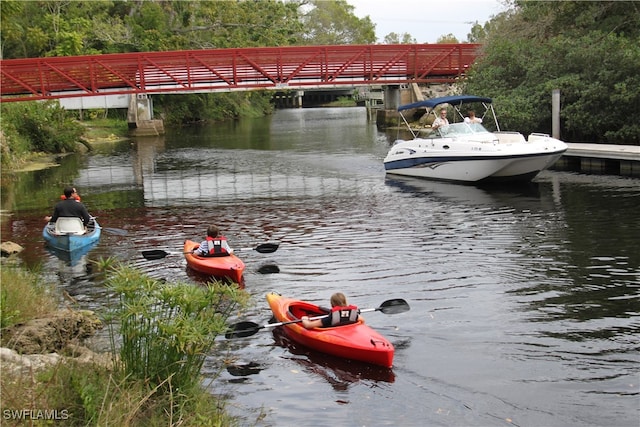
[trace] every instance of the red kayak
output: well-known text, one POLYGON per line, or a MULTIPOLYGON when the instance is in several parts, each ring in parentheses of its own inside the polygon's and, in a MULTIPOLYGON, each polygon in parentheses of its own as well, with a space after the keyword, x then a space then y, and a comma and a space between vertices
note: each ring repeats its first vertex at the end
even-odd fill
POLYGON ((186 260, 188 266, 195 271, 218 278, 226 278, 238 284, 243 284, 243 274, 245 267, 244 261, 232 254, 227 256, 209 257, 203 257, 190 253, 199 247, 199 243, 191 240, 186 240, 184 244, 184 252, 186 260))
MULTIPOLYGON (((394 352, 394 347, 386 338, 371 328, 361 318, 356 323, 324 328, 307 329, 299 322, 282 325, 284 332, 289 339, 312 349, 339 357, 366 362, 388 368, 392 367, 394 352)), ((311 303, 284 297, 276 293, 269 293, 266 297, 272 311, 278 322, 287 322, 299 320, 303 316, 315 317, 328 314, 327 310, 311 303)))

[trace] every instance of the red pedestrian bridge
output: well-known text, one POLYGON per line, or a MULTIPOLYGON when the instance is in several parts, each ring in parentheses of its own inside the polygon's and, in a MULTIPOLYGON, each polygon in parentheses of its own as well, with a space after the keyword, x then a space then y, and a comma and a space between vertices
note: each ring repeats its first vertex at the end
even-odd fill
POLYGON ((409 83, 440 83, 453 82, 467 71, 479 54, 481 44, 405 44, 401 45, 351 45, 274 47, 172 51, 0 60, 0 102, 9 102, 108 95, 170 93, 222 92, 241 90, 298 90, 337 87, 341 85, 395 85, 409 83))

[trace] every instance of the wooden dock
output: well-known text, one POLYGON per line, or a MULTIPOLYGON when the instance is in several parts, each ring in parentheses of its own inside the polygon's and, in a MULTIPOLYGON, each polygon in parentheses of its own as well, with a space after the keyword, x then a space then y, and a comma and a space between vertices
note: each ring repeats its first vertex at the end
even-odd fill
POLYGON ((640 178, 640 146, 582 143, 567 143, 569 148, 551 169, 589 173, 626 176, 640 178))

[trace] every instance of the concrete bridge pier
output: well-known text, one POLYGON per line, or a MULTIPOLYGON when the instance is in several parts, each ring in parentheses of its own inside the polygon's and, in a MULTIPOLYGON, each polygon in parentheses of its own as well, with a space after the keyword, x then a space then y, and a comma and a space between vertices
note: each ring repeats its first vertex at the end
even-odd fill
POLYGON ((400 85, 386 85, 384 88, 384 109, 378 109, 376 113, 376 123, 378 127, 385 128, 396 124, 399 116, 397 109, 400 105, 401 93, 401 89, 400 85))
POLYGON ((284 92, 276 92, 273 98, 276 106, 276 108, 302 108, 303 102, 304 91, 288 91, 284 92))
POLYGON ((425 100, 420 87, 415 83, 410 84, 396 85, 390 85, 384 86, 384 109, 377 110, 376 123, 379 128, 384 128, 398 125, 400 115, 397 110, 399 106, 425 100))
POLYGON ((156 136, 165 134, 163 120, 153 120, 153 106, 152 99, 145 94, 137 94, 130 96, 127 118, 129 130, 132 136, 156 136))

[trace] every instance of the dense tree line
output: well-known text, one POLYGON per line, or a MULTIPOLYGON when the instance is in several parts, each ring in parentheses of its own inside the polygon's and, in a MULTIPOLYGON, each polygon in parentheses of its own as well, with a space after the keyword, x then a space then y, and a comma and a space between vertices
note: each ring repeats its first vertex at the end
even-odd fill
MULTIPOLYGON (((510 8, 483 25, 475 23, 466 41, 483 43, 483 53, 460 88, 463 92, 493 97, 504 129, 551 132, 551 90, 561 90, 561 137, 570 141, 640 144, 640 123, 632 118, 640 116, 640 1, 597 1, 534 2, 523 0, 505 0, 510 8)), ((0 53, 3 59, 144 51, 325 44, 367 44, 376 42, 375 25, 369 17, 357 18, 347 0, 313 0, 167 1, 151 0, 33 1, 3 0, 0 4, 2 30, 0 34, 0 53)), ((271 110, 268 93, 255 91, 226 94, 177 95, 157 97, 155 105, 168 123, 235 118, 251 114, 268 114, 271 110)), ((388 43, 415 43, 412 35, 391 33, 380 41, 388 43)), ((439 42, 458 42, 451 34, 439 37, 439 42)))
POLYGON ((510 130, 551 132, 551 92, 559 88, 561 95, 561 137, 568 141, 640 145, 640 61, 640 2, 628 1, 588 1, 539 2, 511 0, 511 9, 488 22, 479 34, 484 44, 483 56, 474 67, 464 85, 464 92, 492 97, 504 129, 510 130))
POLYGON ((4 59, 30 57, 64 56, 129 52, 248 47, 335 44, 367 44, 376 42, 375 27, 369 17, 358 18, 353 14, 354 8, 344 0, 296 0, 282 1, 270 0, 214 1, 112 0, 66 1, 57 0, 37 1, 3 0, 0 5, 2 17, 1 54, 4 59))

